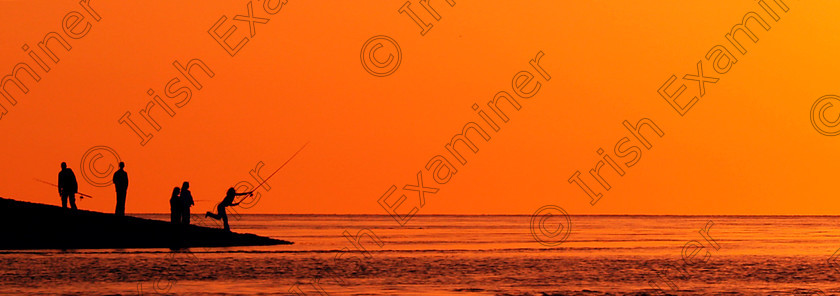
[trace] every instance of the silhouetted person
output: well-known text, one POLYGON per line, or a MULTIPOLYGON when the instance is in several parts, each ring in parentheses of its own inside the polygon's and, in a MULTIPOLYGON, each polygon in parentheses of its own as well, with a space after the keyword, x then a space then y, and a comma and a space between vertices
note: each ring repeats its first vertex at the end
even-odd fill
POLYGON ((180 224, 182 220, 180 215, 182 211, 181 208, 183 203, 180 198, 180 187, 174 187, 170 201, 171 219, 171 223, 175 223, 180 224))
POLYGON ((181 206, 181 220, 183 224, 188 225, 190 224, 190 207, 194 205, 194 200, 189 189, 189 182, 183 182, 181 189, 180 198, 182 203, 181 206))
POLYGON ((62 201, 62 207, 67 209, 67 203, 69 198, 70 205, 73 210, 77 209, 75 202, 75 195, 78 191, 78 184, 74 173, 69 167, 68 169, 65 162, 61 162, 61 170, 58 175, 58 188, 62 201))
POLYGON ((240 203, 234 203, 233 201, 236 196, 241 196, 245 195, 252 196, 254 192, 236 193, 234 187, 229 188, 225 197, 221 203, 217 207, 217 215, 210 212, 206 213, 205 217, 209 217, 218 220, 220 219, 223 220, 225 230, 230 231, 230 228, 228 222, 228 218, 226 214, 226 207, 238 205, 240 203))
POLYGON ((119 170, 114 173, 113 178, 113 182, 115 186, 117 199, 116 204, 115 214, 118 216, 125 216, 125 207, 126 197, 128 185, 128 178, 127 174, 124 170, 125 165, 124 162, 119 162, 119 170))

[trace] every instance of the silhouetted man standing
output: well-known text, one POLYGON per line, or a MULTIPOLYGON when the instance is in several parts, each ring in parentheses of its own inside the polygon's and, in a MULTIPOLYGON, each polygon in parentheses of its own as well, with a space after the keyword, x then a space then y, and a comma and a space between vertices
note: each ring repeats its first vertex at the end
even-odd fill
POLYGON ((118 216, 125 216, 125 206, 126 198, 128 183, 128 178, 127 174, 124 170, 125 165, 124 162, 119 162, 119 170, 114 173, 113 178, 113 182, 115 186, 116 192, 116 207, 115 214, 118 216))
POLYGON ((191 213, 190 209, 194 204, 194 200, 189 189, 189 182, 184 182, 182 185, 180 195, 180 199, 182 203, 181 206, 181 220, 182 224, 186 225, 190 225, 190 217, 191 213))
POLYGON ((62 201, 62 207, 67 209, 67 203, 69 198, 70 205, 73 210, 77 209, 75 202, 75 195, 78 191, 78 186, 76 178, 74 173, 69 167, 68 169, 65 162, 61 162, 61 170, 58 175, 58 188, 62 201))

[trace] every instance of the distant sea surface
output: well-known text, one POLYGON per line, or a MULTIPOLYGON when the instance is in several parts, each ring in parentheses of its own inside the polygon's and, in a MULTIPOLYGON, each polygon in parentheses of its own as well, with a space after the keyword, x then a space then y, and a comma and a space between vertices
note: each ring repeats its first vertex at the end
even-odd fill
MULTIPOLYGON (((0 251, 0 294, 8 295, 299 295, 580 295, 651 294, 655 292, 649 282, 654 281, 668 293, 682 295, 737 294, 768 295, 810 295, 819 290, 827 294, 840 293, 840 272, 829 265, 828 260, 840 246, 840 217, 813 216, 572 216, 572 231, 567 241, 556 247, 541 246, 530 234, 530 216, 477 216, 439 215, 417 216, 402 227, 389 215, 242 215, 230 221, 233 231, 289 240, 296 244, 265 247, 193 248, 186 252, 174 252, 168 249, 72 250, 57 251, 0 251), (358 251, 343 234, 354 236, 362 229, 370 229, 381 241, 381 247, 368 237, 361 239, 368 255, 358 251), (699 251, 694 259, 708 256, 706 261, 688 265, 682 259, 683 248, 699 251), (721 247, 717 249, 698 232, 710 222, 714 223, 708 234, 721 247), (668 282, 657 276, 658 271, 668 282)), ((168 220, 168 215, 138 215, 144 218, 168 220)))

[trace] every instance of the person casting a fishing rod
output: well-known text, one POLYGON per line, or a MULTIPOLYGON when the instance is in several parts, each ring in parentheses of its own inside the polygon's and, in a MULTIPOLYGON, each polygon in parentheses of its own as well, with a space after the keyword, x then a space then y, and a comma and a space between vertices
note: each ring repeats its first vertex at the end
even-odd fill
POLYGON ((241 203, 241 201, 234 203, 235 197, 240 196, 253 196, 253 191, 246 192, 242 193, 237 193, 233 187, 232 187, 227 190, 227 194, 221 203, 217 207, 217 214, 212 214, 214 213, 208 211, 204 217, 209 217, 217 220, 221 219, 223 222, 225 230, 230 231, 230 228, 228 222, 228 218, 226 214, 226 207, 235 206, 241 203))
POLYGON ((232 206, 236 206, 243 202, 244 199, 234 203, 234 199, 238 196, 253 196, 255 191, 261 187, 284 167, 309 144, 307 142, 277 169, 249 192, 239 193, 232 187, 228 189, 225 197, 221 203, 217 207, 217 214, 208 211, 205 215, 205 217, 209 217, 217 220, 221 219, 224 223, 224 230, 230 231, 225 208, 232 206))

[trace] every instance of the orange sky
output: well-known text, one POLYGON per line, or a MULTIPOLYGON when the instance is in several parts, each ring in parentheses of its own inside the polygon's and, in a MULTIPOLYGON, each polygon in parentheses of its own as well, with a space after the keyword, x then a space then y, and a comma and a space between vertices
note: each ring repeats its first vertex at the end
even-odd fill
MULTIPOLYGON (((127 164, 130 181, 127 212, 167 212, 170 191, 184 181, 190 181, 198 212, 209 209, 238 181, 254 181, 248 174, 261 160, 265 165, 260 174, 267 176, 305 143, 309 145, 260 191, 261 201, 243 213, 386 213, 377 201, 394 184, 408 197, 400 212, 419 205, 417 192, 401 190, 405 184, 416 185, 417 174, 433 156, 446 153, 445 145, 470 121, 485 125, 471 108, 475 102, 484 107, 500 90, 513 94, 511 79, 520 71, 530 71, 541 88, 531 99, 518 99, 523 109, 507 112, 510 118, 487 143, 472 134, 480 150, 476 155, 460 147, 468 162, 444 185, 435 184, 431 175, 424 175, 424 184, 440 190, 426 195, 420 214, 527 214, 546 204, 557 204, 572 214, 836 214, 840 206, 835 197, 836 164, 840 164, 839 139, 818 134, 810 124, 809 111, 817 97, 839 93, 840 40, 836 32, 840 2, 785 0, 790 10, 783 13, 772 0, 766 3, 777 9, 781 20, 773 22, 755 1, 706 1, 588 1, 573 4, 550 1, 458 1, 453 8, 441 0, 430 3, 441 17, 424 36, 407 15, 398 13, 401 1, 289 1, 278 13, 269 16, 256 1, 253 15, 270 21, 254 24, 255 36, 232 58, 207 32, 223 15, 228 18, 222 28, 237 24, 231 43, 249 34, 248 23, 231 20, 236 15, 247 15, 247 1, 207 1, 199 6, 171 1, 91 1, 89 6, 101 19, 97 21, 75 1, 0 1, 0 75, 9 75, 16 63, 27 62, 42 78, 37 83, 24 79, 31 92, 22 94, 8 84, 18 103, 14 106, 0 98, 8 112, 0 120, 1 161, 0 197, 60 205, 56 190, 33 180, 37 178, 55 181, 62 160, 75 170, 82 191, 96 197, 78 202, 82 209, 113 211, 114 187, 95 187, 82 177, 81 160, 87 150, 98 145, 112 147, 127 164), (705 84, 706 94, 682 118, 656 91, 672 75, 696 74, 696 65, 714 45, 727 43, 724 35, 750 11, 759 12, 773 28, 767 32, 751 23, 760 41, 754 45, 741 35, 747 51, 727 74, 718 74, 706 63, 704 72, 721 80, 705 84), (172 62, 184 63, 199 58, 215 73, 212 78, 193 72, 203 87, 169 117, 159 109, 152 111, 160 127, 146 144, 118 119, 127 111, 140 123, 139 111, 149 103, 148 88, 162 95, 167 82, 179 75, 172 62), (604 191, 587 173, 600 159, 596 151, 602 147, 610 153, 618 140, 629 135, 621 121, 636 122, 644 117, 652 120, 666 133, 662 139, 649 134, 652 146, 622 178, 602 169, 612 189, 604 191), (391 76, 376 77, 363 70, 359 52, 366 39, 385 34, 398 42, 403 54, 400 66, 391 76), (55 64, 42 54, 51 70, 45 74, 21 47, 33 47, 52 31, 62 34, 73 49, 51 45, 60 61, 55 64), (62 33, 62 18, 77 10, 91 26, 85 36, 75 40, 62 33), (604 194, 596 205, 569 179, 577 169, 589 178, 586 182, 604 194), (539 63, 552 78, 547 81, 529 64, 539 51, 545 53, 539 63)), ((680 78, 669 91, 684 83, 687 97, 697 95, 698 83, 680 78)), ((435 20, 416 2, 411 7, 428 22, 435 20)), ((96 163, 103 172, 113 160, 104 157, 96 163)))

